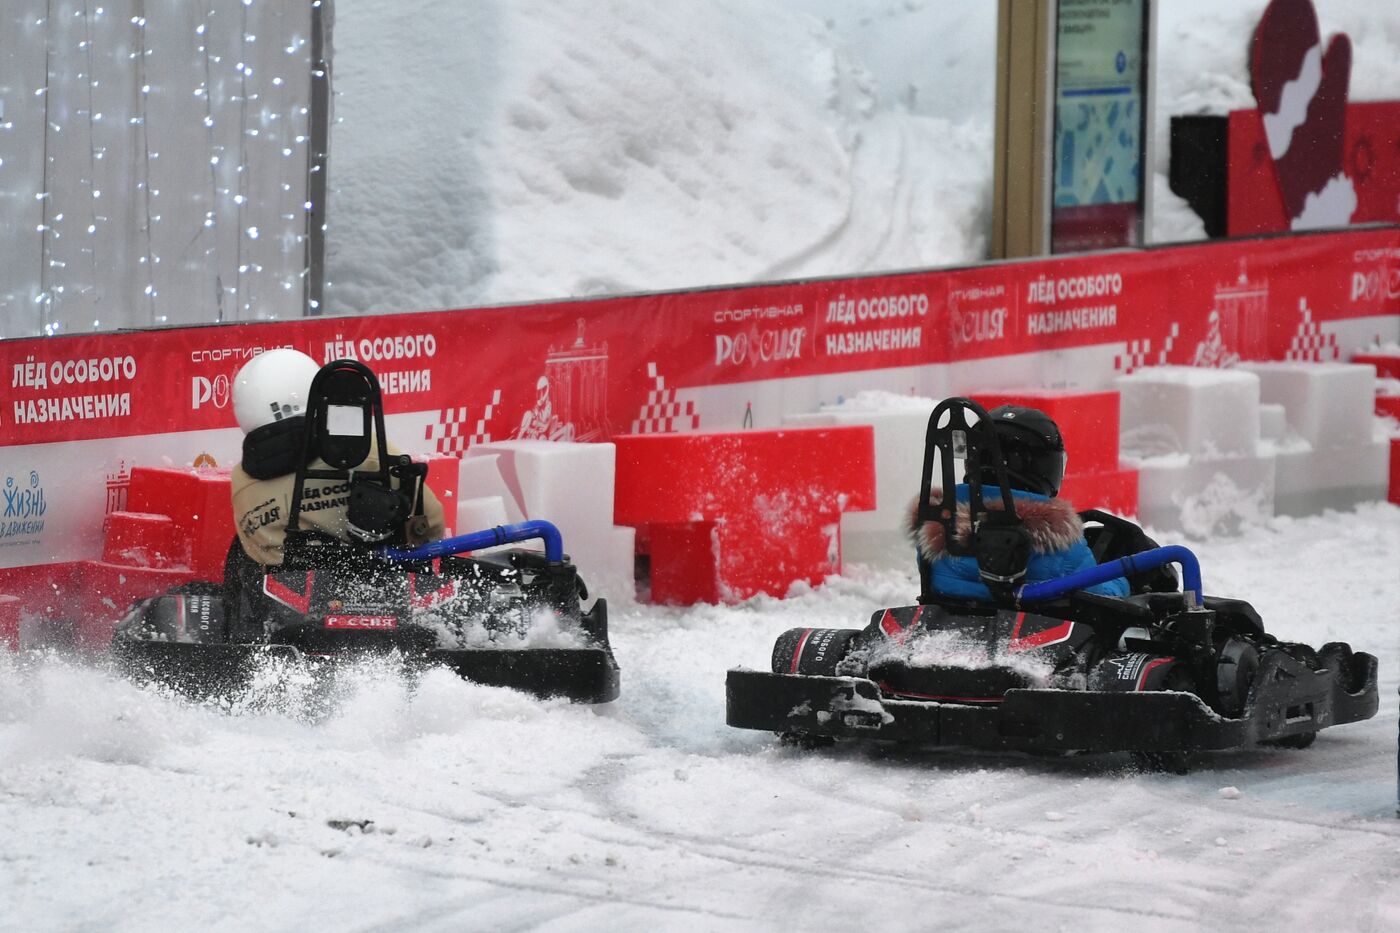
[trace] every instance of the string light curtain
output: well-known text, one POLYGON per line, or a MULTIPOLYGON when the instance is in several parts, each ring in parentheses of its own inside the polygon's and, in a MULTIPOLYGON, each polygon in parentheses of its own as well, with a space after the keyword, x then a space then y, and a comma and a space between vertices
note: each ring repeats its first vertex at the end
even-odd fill
POLYGON ((312 91, 313 69, 312 14, 329 29, 329 0, 5 0, 0 18, 0 216, 8 234, 0 245, 0 337, 102 331, 136 327, 299 317, 316 294, 307 282, 312 218, 320 225, 324 207, 311 202, 309 170, 324 162, 324 146, 313 147, 312 91))

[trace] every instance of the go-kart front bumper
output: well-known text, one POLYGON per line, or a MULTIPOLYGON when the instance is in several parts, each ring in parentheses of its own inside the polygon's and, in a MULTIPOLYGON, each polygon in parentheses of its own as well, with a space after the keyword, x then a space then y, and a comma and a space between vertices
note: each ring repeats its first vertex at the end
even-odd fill
POLYGON ((911 699, 885 694, 876 682, 865 678, 780 674, 743 669, 730 669, 727 679, 727 721, 729 726, 816 737, 872 738, 932 746, 958 746, 996 750, 1184 752, 1236 748, 1264 741, 1315 732, 1328 726, 1370 718, 1377 710, 1376 662, 1373 656, 1358 653, 1352 658, 1360 689, 1348 693, 1331 670, 1308 671, 1300 676, 1264 677, 1241 718, 1222 718, 1193 693, 1169 691, 1126 693, 1041 689, 1011 689, 997 702, 972 703, 953 700, 911 699))

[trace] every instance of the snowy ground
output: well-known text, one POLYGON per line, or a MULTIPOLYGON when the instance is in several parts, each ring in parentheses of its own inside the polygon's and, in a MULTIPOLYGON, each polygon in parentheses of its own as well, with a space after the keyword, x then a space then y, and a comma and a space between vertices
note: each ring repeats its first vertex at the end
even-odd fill
POLYGON ((760 599, 735 608, 633 609, 615 618, 614 641, 624 677, 623 698, 605 708, 568 707, 431 674, 412 694, 395 678, 369 669, 348 678, 336 712, 320 722, 301 714, 297 689, 272 686, 235 713, 185 705, 69 662, 0 663, 0 929, 757 929, 1006 929, 1400 929, 1400 823, 1395 817, 1396 696, 1400 649, 1400 508, 1376 505, 1348 514, 1290 520, 1199 545, 1209 591, 1250 597, 1278 636, 1317 643, 1342 638, 1381 657, 1382 711, 1375 720, 1326 732, 1309 751, 1253 750, 1205 758, 1188 777, 1137 774, 1122 757, 1051 759, 901 751, 850 745, 804 754, 723 725, 723 674, 730 665, 764 666, 773 637, 791 625, 855 626, 874 608, 908 601, 916 585, 905 573, 859 570, 787 601, 760 599))

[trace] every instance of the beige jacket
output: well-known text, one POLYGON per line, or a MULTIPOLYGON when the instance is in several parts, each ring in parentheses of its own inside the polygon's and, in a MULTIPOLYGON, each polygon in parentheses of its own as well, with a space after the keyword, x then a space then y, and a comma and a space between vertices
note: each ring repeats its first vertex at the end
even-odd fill
MULTIPOLYGON (((257 480, 245 472, 241 464, 232 470, 231 492, 233 511, 238 537, 246 555, 264 566, 280 565, 295 479, 295 474, 287 474, 267 480, 257 480)), ((346 514, 349 495, 349 481, 307 479, 304 486, 300 515, 301 528, 318 530, 342 540, 351 540, 346 527, 346 514)), ((444 509, 435 494, 425 484, 422 488, 423 515, 410 518, 406 528, 406 536, 410 547, 441 538, 445 535, 444 509)), ((378 455, 373 452, 360 468, 361 472, 378 471, 378 455)), ((311 465, 311 469, 328 469, 327 463, 317 458, 311 465)))

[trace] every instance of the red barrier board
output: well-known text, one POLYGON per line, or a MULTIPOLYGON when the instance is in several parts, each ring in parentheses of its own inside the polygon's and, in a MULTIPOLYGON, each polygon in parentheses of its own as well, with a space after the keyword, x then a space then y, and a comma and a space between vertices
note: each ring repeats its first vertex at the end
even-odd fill
MULTIPOLYGON (((1400 228, 1381 228, 1086 255, 968 268, 467 310, 286 321, 0 341, 0 568, 97 557, 103 513, 125 509, 130 464, 227 463, 237 457, 238 439, 230 398, 232 377, 246 360, 268 348, 292 345, 325 362, 342 356, 362 359, 380 375, 390 416, 412 416, 418 436, 400 441, 407 448, 458 458, 472 443, 516 437, 593 441, 617 435, 739 428, 746 406, 715 393, 716 387, 770 386, 832 375, 1007 360, 1022 385, 1039 385, 1037 362, 1092 348, 1058 378, 1064 385, 1103 389, 1117 373, 1162 363, 1219 366, 1241 359, 1335 359, 1375 337, 1343 329, 1350 320, 1393 321, 1400 312, 1400 228), (70 545, 76 536, 95 545, 79 553, 70 545), (102 441, 77 451, 69 442, 102 441)), ((759 427, 776 425, 784 412, 770 406, 756 413, 759 427)))
MULTIPOLYGON (((650 433, 669 417, 679 429, 688 415, 673 393, 686 388, 931 364, 1104 345, 1121 347, 1115 371, 1156 363, 1208 363, 1212 358, 1281 359, 1312 348, 1333 359, 1330 347, 1299 344, 1323 322, 1400 314, 1400 266, 1400 230, 1382 229, 1109 253, 971 268, 484 309, 256 323, 0 341, 0 447, 234 427, 230 380, 245 361, 271 347, 293 346, 322 361, 351 356, 370 364, 381 377, 388 412, 436 411, 438 451, 455 455, 478 434, 596 441, 617 433, 650 433), (547 383, 547 406, 540 406, 540 382, 547 383)), ((700 413, 736 425, 742 413, 700 413)), ((1108 373, 1085 373, 1087 382, 1102 382, 1108 373)))
MULTIPOLYGON (((1400 101, 1350 103, 1347 107, 1342 169, 1356 193, 1357 205, 1350 221, 1354 224, 1400 222, 1400 101)), ((1228 140, 1227 226, 1230 237, 1289 231, 1290 227, 1274 164, 1265 137, 1261 115, 1256 108, 1231 112, 1229 117, 1228 140)))

